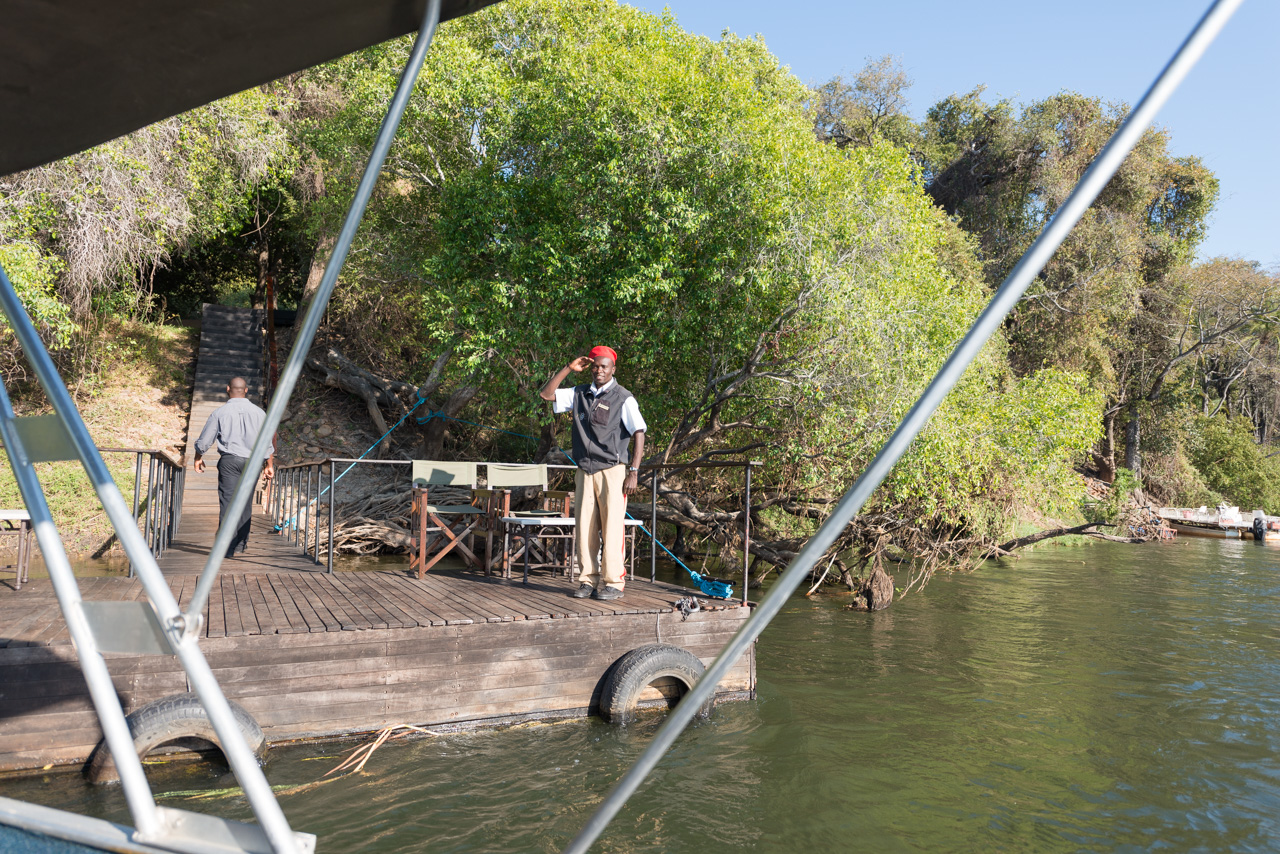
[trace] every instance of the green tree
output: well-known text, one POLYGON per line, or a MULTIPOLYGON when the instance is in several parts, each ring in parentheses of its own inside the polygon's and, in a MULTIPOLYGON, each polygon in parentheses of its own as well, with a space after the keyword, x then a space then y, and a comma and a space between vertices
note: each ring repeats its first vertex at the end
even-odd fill
POLYGON ((838 75, 816 88, 813 93, 814 127, 819 140, 844 148, 850 145, 869 146, 880 140, 887 140, 904 147, 912 147, 916 141, 917 129, 908 114, 907 92, 914 83, 907 76, 899 58, 886 55, 868 62, 851 82, 838 75))
POLYGON ((38 168, 0 178, 0 245, 20 243, 37 246, 42 254, 57 259, 57 295, 78 321, 102 313, 145 314, 149 309, 154 273, 166 264, 172 252, 196 241, 221 235, 245 219, 254 186, 269 176, 288 151, 288 141, 274 115, 279 105, 273 95, 263 90, 251 90, 163 121, 90 150, 38 168))
POLYGON ((1272 512, 1280 505, 1280 459, 1258 445, 1253 434, 1252 424, 1245 418, 1210 418, 1201 416, 1194 425, 1189 449, 1192 461, 1212 490, 1245 510, 1262 509, 1272 512))
MULTIPOLYGON (((1102 442, 1096 456, 1104 479, 1114 477, 1117 418, 1125 424, 1126 465, 1141 476, 1141 421, 1143 408, 1158 405, 1164 377, 1190 354, 1182 353, 1169 330, 1182 309, 1166 298, 1167 281, 1192 260, 1217 194, 1217 181, 1198 159, 1171 156, 1167 132, 1150 129, 1029 290, 1009 323, 1011 364, 1022 374, 1049 365, 1084 373, 1107 395, 1102 442)), ((1016 111, 1008 101, 988 105, 977 89, 942 100, 930 110, 923 131, 929 193, 977 239, 989 283, 1001 281, 1066 199, 1072 188, 1126 115, 1128 108, 1065 92, 1016 111)))
MULTIPOLYGON (((882 139, 840 150, 815 140, 809 93, 757 40, 727 35, 717 42, 685 33, 672 19, 597 0, 506 4, 441 28, 333 308, 349 354, 386 375, 367 399, 396 415, 423 393, 435 409, 476 422, 537 430, 549 448, 558 428, 533 393, 567 358, 603 341, 620 351, 620 373, 644 403, 656 457, 683 460, 749 452, 768 462, 759 506, 810 520, 871 456, 959 338, 986 298, 969 241, 922 191, 906 151, 882 139)), ((1014 376, 996 341, 877 500, 877 509, 979 535, 1006 524, 1009 508, 1035 494, 1069 500, 1080 487, 1069 461, 1094 441, 1099 400, 1072 372, 1054 368, 1014 376)), ((372 138, 382 103, 408 48, 401 40, 317 70, 304 82, 339 107, 315 119, 301 135, 321 159, 328 205, 348 196, 355 175, 343 162, 372 138)), ((664 518, 725 544, 736 536, 733 496, 672 477, 665 488, 664 518)), ((757 553, 779 563, 792 553, 787 536, 763 523, 757 553)), ((427 423, 422 440, 429 452, 444 450, 446 420, 427 423)), ((327 357, 326 376, 340 384, 341 360, 327 357)), ((455 422, 455 437, 483 435, 455 422)))

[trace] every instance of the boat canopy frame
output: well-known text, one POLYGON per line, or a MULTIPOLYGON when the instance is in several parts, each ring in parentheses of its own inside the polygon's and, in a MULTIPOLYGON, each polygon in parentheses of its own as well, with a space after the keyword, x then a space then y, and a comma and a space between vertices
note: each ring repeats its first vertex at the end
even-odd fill
MULTIPOLYGON (((135 826, 129 835, 130 843, 181 852, 274 852, 278 854, 311 854, 315 849, 315 835, 293 832, 263 772, 239 728, 229 704, 198 644, 204 609, 243 509, 249 504, 273 436, 293 390, 416 83, 440 20, 443 0, 428 0, 414 45, 401 75, 319 286, 309 306, 265 418, 186 612, 181 610, 95 444, 67 388, 6 273, 0 266, 0 305, 53 409, 53 415, 17 417, 6 390, 0 383, 0 435, 32 522, 61 610, 66 621, 135 826), (259 824, 252 825, 157 805, 131 737, 123 709, 102 653, 175 654, 206 712, 259 824), (144 590, 148 601, 100 603, 83 600, 34 465, 40 461, 80 460, 144 590)), ((71 823, 80 842, 106 847, 120 845, 120 826, 84 819, 71 823)), ((60 828, 36 820, 48 811, 32 811, 20 822, 9 821, 15 811, 0 809, 0 821, 56 836, 60 828)))
MULTIPOLYGON (((188 610, 181 612, 7 275, 0 268, 0 304, 54 408, 54 416, 16 417, 6 391, 0 386, 0 432, 72 636, 135 822, 132 841, 176 851, 273 851, 279 854, 314 851, 314 837, 292 831, 233 719, 230 708, 197 645, 202 613, 232 535, 230 520, 221 526, 188 610), (176 653, 207 711, 261 827, 156 806, 135 751, 101 651, 176 653), (143 631, 122 633, 84 604, 33 465, 41 460, 80 459, 149 597, 149 603, 118 603, 138 606, 134 618, 143 631)), ((889 439, 691 691, 677 704, 642 755, 619 781, 564 851, 575 854, 587 851, 713 693, 721 677, 759 635, 928 424, 929 419, 1129 153, 1158 112, 1244 0, 1215 0, 1075 187, 1071 195, 1014 268, 889 439)), ((416 41, 391 102, 320 285, 309 307, 226 518, 234 521, 250 499, 268 444, 300 375, 304 361, 377 180, 441 16, 441 0, 428 0, 416 41)), ((450 17, 488 5, 487 0, 450 0, 450 17)), ((119 845, 120 826, 104 823, 100 843, 119 845)), ((22 824, 7 807, 7 799, 0 800, 0 823, 22 824)), ((27 157, 31 166, 78 149, 27 157)), ((95 819, 75 822, 92 838, 95 819)), ((0 159, 0 174, 13 170, 0 159)))
POLYGON ((706 702, 710 700, 719 681, 759 635, 855 516, 926 426, 931 417, 1082 216, 1105 187, 1160 110, 1244 0, 1215 0, 1078 182, 1068 198, 1013 269, 896 429, 762 600, 696 684, 672 710, 642 754, 608 794, 565 850, 565 854, 584 854, 630 798, 706 702))

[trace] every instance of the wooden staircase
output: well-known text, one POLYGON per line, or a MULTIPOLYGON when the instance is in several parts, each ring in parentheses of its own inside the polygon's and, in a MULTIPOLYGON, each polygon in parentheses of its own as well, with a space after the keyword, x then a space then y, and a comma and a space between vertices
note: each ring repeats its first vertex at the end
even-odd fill
MULTIPOLYGON (((217 464, 219 457, 216 445, 205 454, 206 472, 197 474, 192 467, 196 440, 212 412, 227 400, 226 386, 234 376, 244 377, 248 385, 248 397, 254 403, 265 408, 263 365, 263 311, 205 304, 202 313, 201 336, 186 444, 187 467, 181 526, 159 565, 166 574, 197 572, 202 568, 216 533, 218 523, 217 464)), ((273 569, 314 570, 314 565, 285 538, 273 534, 271 518, 258 505, 255 509, 247 555, 226 561, 226 569, 261 571, 273 569)))
MULTIPOLYGON (((248 384, 248 398, 254 403, 265 408, 263 397, 263 311, 205 304, 202 311, 201 336, 186 444, 187 461, 194 459, 195 442, 211 413, 227 401, 226 386, 233 377, 243 376, 248 384)), ((216 528, 218 504, 217 493, 217 462, 219 457, 216 445, 205 455, 206 469, 202 475, 188 468, 183 499, 184 527, 188 517, 194 525, 196 515, 203 515, 211 508, 216 528)))

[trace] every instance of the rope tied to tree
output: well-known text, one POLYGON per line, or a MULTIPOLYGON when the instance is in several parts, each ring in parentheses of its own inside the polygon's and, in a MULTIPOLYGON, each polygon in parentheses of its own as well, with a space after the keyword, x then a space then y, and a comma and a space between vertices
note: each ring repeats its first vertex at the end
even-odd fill
MULTIPOLYGON (((650 531, 642 522, 638 527, 676 563, 688 573, 691 579, 707 597, 722 599, 733 598, 733 588, 730 583, 703 575, 690 568, 650 531)), ((418 402, 349 466, 314 498, 305 507, 310 508, 348 473, 423 404, 427 402, 419 390, 415 390, 418 402)), ((437 418, 456 422, 537 442, 536 437, 453 417, 437 409, 415 419, 417 424, 424 424, 437 418)), ((274 529, 277 533, 292 525, 296 526, 298 513, 292 517, 276 525, 274 529)), ((576 466, 577 462, 566 452, 565 457, 576 466)), ((626 517, 638 521, 628 511, 626 517)))
MULTIPOLYGON (((419 393, 417 403, 403 415, 400 419, 372 444, 352 463, 314 498, 306 504, 304 510, 312 507, 333 487, 362 460, 366 457, 388 436, 409 418, 409 416, 423 404, 427 402, 419 393)), ((291 527, 296 527, 299 511, 291 517, 276 524, 273 529, 276 533, 291 527)))

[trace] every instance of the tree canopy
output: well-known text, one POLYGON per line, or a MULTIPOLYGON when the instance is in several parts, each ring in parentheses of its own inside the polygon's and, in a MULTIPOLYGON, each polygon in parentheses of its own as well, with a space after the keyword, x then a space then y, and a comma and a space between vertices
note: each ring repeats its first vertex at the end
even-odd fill
MULTIPOLYGON (((475 457, 554 456, 568 437, 535 392, 560 366, 598 342, 619 351, 619 376, 643 405, 653 459, 683 461, 748 455, 765 461, 755 512, 761 559, 779 564, 875 452, 1128 111, 1069 91, 1028 105, 986 101, 981 87, 942 99, 917 122, 908 115, 909 79, 895 58, 872 59, 858 75, 806 88, 756 38, 693 36, 673 21, 606 0, 513 1, 441 26, 330 309, 319 372, 363 371, 372 417, 400 417, 422 396, 436 415, 418 426, 413 453, 475 457), (536 445, 473 424, 536 436, 536 445)), ((1219 187, 1198 158, 1173 154, 1167 131, 1151 129, 866 511, 915 530, 970 542, 1005 532, 1021 508, 1068 514, 1081 496, 1081 468, 1109 479, 1122 461, 1164 498, 1214 496, 1244 481, 1215 471, 1212 452, 1251 423, 1255 443, 1270 441, 1275 409, 1277 276, 1241 259, 1195 260, 1219 187)), ((389 42, 166 121, 67 160, 0 180, 0 256, 51 343, 66 348, 94 316, 196 306, 201 299, 262 299, 269 279, 286 301, 310 298, 411 43, 406 39, 389 42)), ((673 475, 663 484, 664 520, 730 548, 737 495, 729 481, 673 475)))

